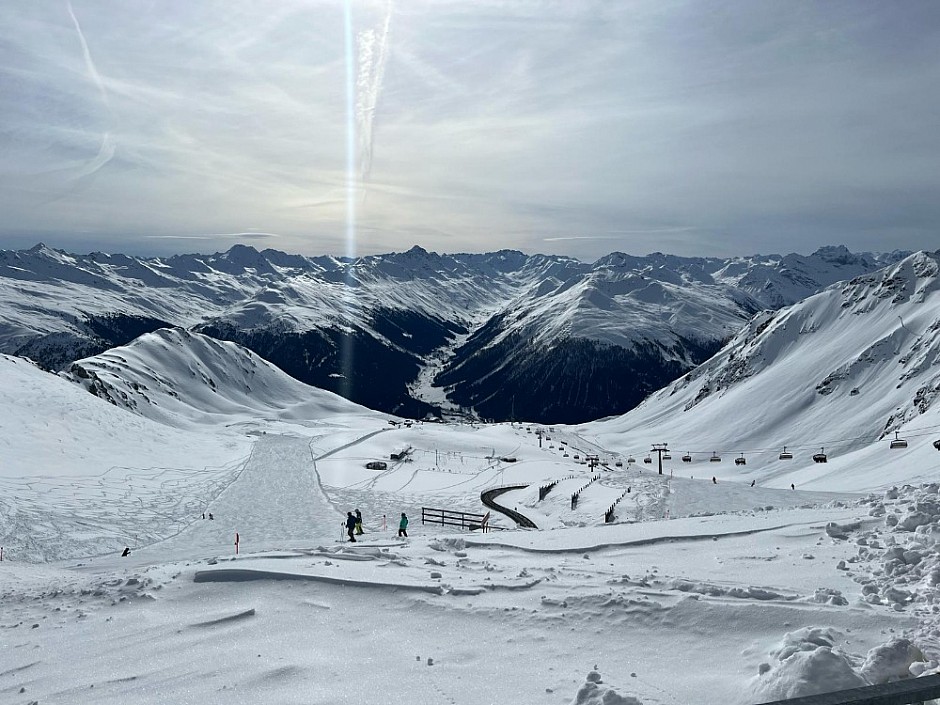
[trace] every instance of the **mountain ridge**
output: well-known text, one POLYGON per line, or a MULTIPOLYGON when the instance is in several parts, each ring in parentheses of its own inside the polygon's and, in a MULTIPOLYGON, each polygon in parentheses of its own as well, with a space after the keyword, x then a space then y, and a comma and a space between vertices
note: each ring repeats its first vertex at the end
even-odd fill
POLYGON ((488 418, 507 419, 521 408, 538 421, 576 422, 623 412, 666 383, 708 358, 758 311, 794 302, 838 280, 866 273, 901 255, 852 254, 843 247, 824 248, 813 255, 757 256, 750 258, 688 258, 658 253, 640 257, 614 252, 590 264, 558 255, 529 255, 513 250, 479 253, 437 254, 416 246, 406 251, 352 258, 308 257, 237 244, 225 253, 149 258, 100 253, 75 255, 41 245, 22 251, 0 251, 0 352, 31 357, 49 369, 65 369, 72 363, 161 328, 181 327, 244 345, 303 382, 332 391, 371 408, 417 418, 442 412, 435 398, 450 397, 451 407, 488 418), (431 395, 416 382, 433 359, 445 360, 430 382, 440 389, 431 395))

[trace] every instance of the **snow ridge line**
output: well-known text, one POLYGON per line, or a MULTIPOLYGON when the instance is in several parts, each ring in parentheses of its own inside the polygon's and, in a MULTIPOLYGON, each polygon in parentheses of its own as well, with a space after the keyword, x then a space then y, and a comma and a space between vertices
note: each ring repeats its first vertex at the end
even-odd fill
POLYGON ((481 502, 486 506, 509 517, 519 525, 525 528, 537 529, 538 528, 533 521, 516 511, 507 508, 495 502, 494 498, 508 491, 518 489, 526 489, 529 485, 523 484, 521 485, 512 485, 502 486, 485 490, 481 494, 481 502))
POLYGON ((395 583, 380 583, 335 577, 239 568, 225 568, 209 570, 197 570, 192 580, 197 583, 208 582, 241 582, 257 580, 294 580, 301 581, 322 582, 352 587, 377 588, 389 588, 437 594, 444 595, 444 588, 440 585, 430 585, 395 583))
POLYGON ((577 546, 558 548, 547 547, 541 548, 520 545, 504 542, 492 542, 469 539, 465 539, 467 545, 483 548, 489 547, 511 549, 532 553, 588 553, 613 548, 650 545, 675 541, 715 540, 726 537, 735 537, 753 535, 785 528, 807 525, 805 523, 796 522, 783 524, 762 528, 719 533, 683 535, 672 535, 597 544, 589 546, 577 546))

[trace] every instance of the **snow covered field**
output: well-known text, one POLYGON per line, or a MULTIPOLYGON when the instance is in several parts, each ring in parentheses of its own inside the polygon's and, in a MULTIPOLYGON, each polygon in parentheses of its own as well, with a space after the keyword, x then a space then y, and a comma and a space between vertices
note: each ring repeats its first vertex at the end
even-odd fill
POLYGON ((0 440, 4 451, 0 474, 0 701, 15 703, 455 703, 752 703, 932 671, 940 650, 940 567, 935 542, 940 526, 938 486, 903 482, 929 473, 928 460, 884 474, 886 488, 868 494, 873 468, 826 483, 831 492, 808 492, 736 481, 729 469, 713 483, 710 463, 667 462, 663 472, 596 445, 607 427, 545 429, 541 441, 532 425, 389 424, 389 418, 295 383, 237 348, 157 332, 128 351, 113 352, 87 362, 118 406, 16 358, 0 357, 0 440), (538 530, 520 530, 495 511, 489 534, 420 523, 421 506, 483 513, 480 491, 499 485, 525 485, 495 500, 535 521, 538 530), (362 509, 366 533, 354 544, 343 541, 341 526, 347 510, 362 509), (610 469, 592 469, 581 463, 586 453, 599 453, 610 469), (401 511, 409 515, 408 539, 395 537, 401 511), (365 468, 371 460, 386 462, 384 471, 365 468), (538 487, 559 481, 540 501, 538 487), (612 524, 603 515, 617 499, 612 524), (143 369, 151 375, 142 400, 143 369), (235 398, 247 384, 257 392, 235 398), (581 489, 576 509, 569 497, 581 489))

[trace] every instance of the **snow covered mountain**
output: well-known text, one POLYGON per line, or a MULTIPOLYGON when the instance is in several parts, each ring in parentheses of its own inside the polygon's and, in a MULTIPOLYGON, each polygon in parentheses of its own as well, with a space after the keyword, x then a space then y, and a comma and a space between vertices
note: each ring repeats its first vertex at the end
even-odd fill
POLYGON ((116 405, 171 426, 199 424, 228 424, 287 418, 293 421, 350 414, 382 416, 330 392, 311 387, 292 378, 270 363, 243 347, 179 328, 158 330, 141 336, 130 343, 75 362, 61 375, 79 383, 90 392, 116 405))
POLYGON ((627 453, 647 454, 651 443, 668 442, 673 452, 674 472, 752 479, 769 486, 826 489, 852 484, 858 488, 876 487, 883 483, 881 467, 900 465, 891 475, 918 479, 936 460, 932 442, 940 432, 940 254, 919 252, 881 270, 845 281, 790 307, 758 315, 710 360, 656 393, 627 415, 589 425, 598 440, 627 453), (895 434, 909 442, 907 448, 889 448, 895 434), (813 463, 813 454, 826 454, 827 463, 813 463), (677 463, 675 459, 691 454, 692 463, 677 463), (795 458, 781 461, 784 446, 795 458), (709 461, 713 453, 723 458, 721 463, 709 461), (745 464, 734 465, 735 457, 744 457, 745 464), (865 477, 859 477, 859 467, 867 468, 865 477))
POLYGON ((243 345, 300 381, 334 392, 371 408, 414 418, 452 408, 498 419, 520 418, 556 422, 578 422, 627 411, 649 394, 709 357, 760 309, 792 303, 836 281, 875 270, 902 255, 853 255, 843 248, 825 248, 812 255, 762 256, 729 260, 651 255, 639 258, 616 253, 589 265, 570 258, 507 252, 441 255, 416 247, 406 252, 357 258, 307 257, 237 245, 223 254, 144 258, 105 254, 73 255, 39 245, 25 251, 0 251, 0 351, 32 358, 48 369, 59 369, 161 328, 179 326, 243 345))

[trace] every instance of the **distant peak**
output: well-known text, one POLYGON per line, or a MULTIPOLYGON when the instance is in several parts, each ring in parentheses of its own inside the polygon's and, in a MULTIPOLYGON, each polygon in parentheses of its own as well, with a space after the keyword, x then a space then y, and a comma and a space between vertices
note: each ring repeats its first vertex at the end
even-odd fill
POLYGON ((259 255, 260 253, 252 246, 238 243, 232 246, 225 254, 230 255, 242 256, 249 255, 259 255))
POLYGON ((859 256, 854 254, 844 245, 822 246, 814 252, 813 256, 834 264, 847 264, 859 261, 859 256))

